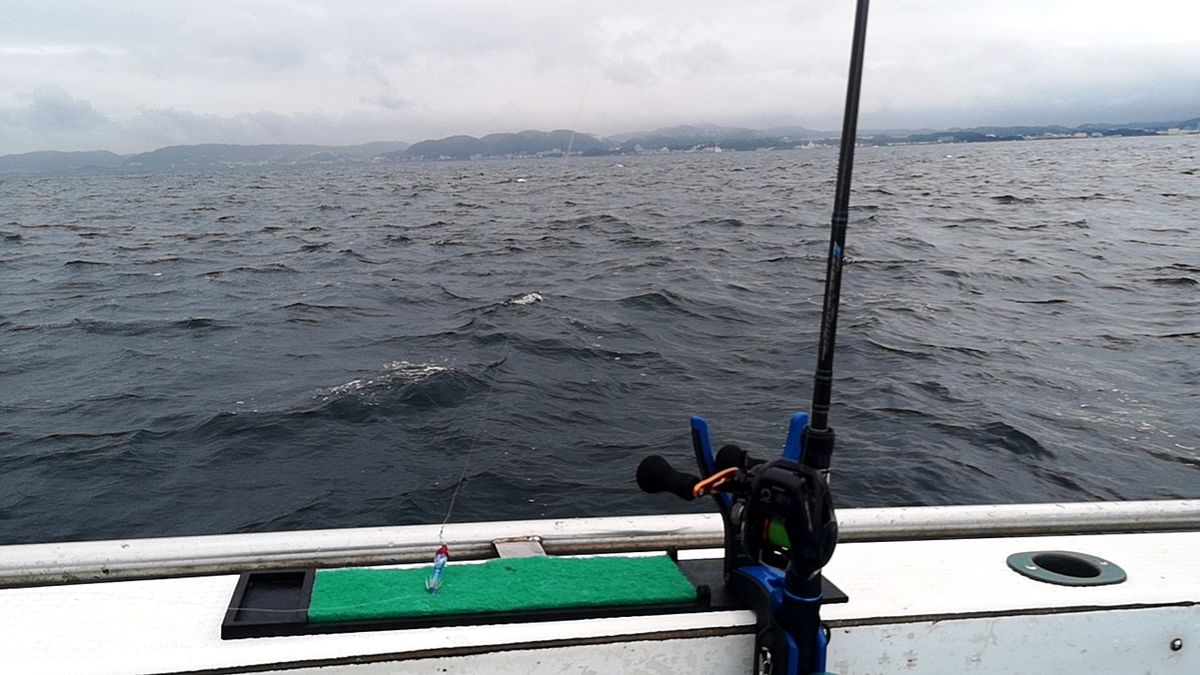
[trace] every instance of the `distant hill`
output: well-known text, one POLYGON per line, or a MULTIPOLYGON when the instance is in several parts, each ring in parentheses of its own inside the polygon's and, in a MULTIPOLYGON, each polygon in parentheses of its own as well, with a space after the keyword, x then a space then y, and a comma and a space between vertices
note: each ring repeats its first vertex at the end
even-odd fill
POLYGON ((0 156, 0 172, 65 172, 89 169, 111 169, 120 167, 126 157, 107 151, 62 152, 54 151, 40 151, 27 153, 0 156))
POLYGON ((761 137, 770 134, 755 129, 740 127, 727 127, 716 125, 708 124, 704 125, 679 125, 651 130, 621 134, 610 136, 608 140, 617 144, 623 144, 640 139, 658 138, 662 139, 689 140, 700 142, 709 142, 740 138, 744 139, 761 137))
POLYGON ((1168 129, 1200 130, 1200 117, 1187 120, 1162 122, 1139 122, 1086 124, 1075 127, 1075 131, 1096 132, 1104 132, 1119 128, 1149 131, 1164 131, 1168 129))
POLYGON ((355 161, 367 161, 377 156, 406 149, 408 144, 400 142, 374 142, 360 145, 339 146, 275 144, 267 145, 204 144, 198 145, 170 146, 132 156, 125 160, 124 167, 149 169, 172 168, 205 168, 229 166, 310 164, 355 161))
POLYGON ((618 142, 618 151, 623 154, 634 154, 640 152, 691 152, 715 150, 731 150, 744 151, 768 149, 788 149, 811 143, 828 143, 837 139, 839 132, 814 130, 797 125, 777 126, 764 129, 710 125, 681 125, 648 131, 612 136, 608 140, 618 142))
POLYGON ((518 157, 560 155, 571 153, 586 153, 608 149, 609 145, 594 136, 567 130, 558 130, 547 132, 529 130, 516 133, 504 133, 490 134, 482 138, 460 135, 434 140, 428 140, 415 143, 402 152, 386 152, 382 157, 392 159, 466 159, 477 156, 484 157, 518 157))
POLYGON ((787 126, 773 127, 765 130, 765 136, 780 137, 789 139, 804 140, 826 138, 839 135, 835 132, 818 131, 795 125, 787 126))
POLYGON ((1062 126, 1052 125, 1050 126, 991 126, 964 128, 951 128, 945 131, 927 130, 920 132, 910 132, 903 135, 912 136, 929 135, 933 136, 946 133, 958 133, 1014 137, 1036 136, 1050 134, 1059 134, 1064 135, 1074 133, 1080 129, 1062 126))
POLYGON ((617 148, 618 154, 635 154, 645 152, 660 152, 664 150, 671 152, 687 152, 705 149, 739 150, 744 151, 774 148, 793 148, 801 141, 795 139, 767 136, 743 136, 726 137, 649 135, 632 137, 617 148))
POLYGON ((737 146, 752 147, 774 147, 807 140, 836 136, 836 133, 815 131, 799 126, 783 126, 760 130, 742 127, 727 127, 715 125, 679 125, 654 130, 613 135, 605 139, 617 146, 630 147, 637 145, 648 147, 686 148, 718 145, 723 148, 737 146))
POLYGON ((483 153, 484 147, 480 139, 466 135, 457 135, 440 139, 419 141, 403 151, 386 153, 382 157, 395 160, 412 159, 468 159, 473 156, 483 153))

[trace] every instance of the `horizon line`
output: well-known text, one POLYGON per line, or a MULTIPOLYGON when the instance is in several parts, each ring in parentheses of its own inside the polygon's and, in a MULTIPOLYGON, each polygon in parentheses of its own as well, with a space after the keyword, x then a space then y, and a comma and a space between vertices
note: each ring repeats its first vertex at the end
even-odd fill
MULTIPOLYGON (((457 133, 439 137, 423 138, 417 141, 391 140, 372 140, 359 143, 279 142, 252 143, 236 142, 204 141, 163 145, 147 150, 124 153, 98 148, 83 150, 35 150, 0 154, 0 158, 53 153, 66 154, 106 153, 125 158, 171 148, 192 147, 211 145, 242 147, 285 146, 312 146, 330 148, 352 148, 370 145, 395 143, 410 146, 429 141, 441 141, 456 137, 479 139, 489 136, 509 134, 514 135, 529 132, 545 133, 564 132, 589 136, 599 140, 606 140, 616 136, 636 136, 640 134, 652 134, 682 127, 713 127, 720 129, 765 132, 775 129, 793 127, 824 136, 812 137, 827 140, 840 138, 840 130, 827 131, 809 128, 799 124, 785 125, 775 125, 768 127, 731 126, 711 123, 681 123, 643 130, 620 132, 604 135, 567 128, 547 130, 528 128, 517 131, 496 131, 478 136, 462 133, 457 133)), ((1181 124, 1195 122, 1200 126, 1200 116, 1185 119, 1115 122, 1088 122, 1075 125, 1053 124, 982 124, 971 126, 955 126, 943 128, 923 127, 894 127, 858 130, 856 138, 881 134, 957 132, 967 132, 979 129, 1006 128, 1048 128, 1055 127, 1071 130, 1097 126, 1110 127, 1121 127, 1135 125, 1154 125, 1160 128, 1174 128, 1162 126, 1177 123, 1181 124)))

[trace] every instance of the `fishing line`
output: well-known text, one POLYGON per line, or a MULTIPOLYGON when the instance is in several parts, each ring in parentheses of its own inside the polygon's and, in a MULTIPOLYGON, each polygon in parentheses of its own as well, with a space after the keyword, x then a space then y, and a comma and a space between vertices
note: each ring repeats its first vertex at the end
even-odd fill
MULTIPOLYGON (((440 544, 445 545, 444 530, 452 515, 459 494, 466 480, 478 439, 478 434, 474 434, 472 438, 464 459, 463 467, 453 489, 447 511, 438 532, 438 540, 440 544)), ((583 93, 576 111, 574 121, 571 126, 567 147, 563 155, 563 161, 559 175, 560 184, 565 177, 566 165, 571 156, 579 122, 585 105, 594 69, 586 80, 583 93)), ((501 349, 501 357, 496 369, 506 361, 512 338, 512 332, 506 332, 504 344, 501 349)), ((492 376, 485 390, 485 397, 490 397, 493 393, 497 372, 493 371, 492 376)), ((512 300, 508 300, 505 305, 512 304, 512 300)))
MULTIPOLYGON (((465 453, 461 471, 455 481, 445 515, 440 525, 437 537, 439 544, 445 547, 448 543, 445 538, 444 531, 452 516, 460 494, 467 481, 467 477, 472 465, 472 460, 481 435, 482 424, 477 424, 465 453)), ((578 125, 592 80, 593 71, 588 77, 575 114, 575 120, 571 127, 567 147, 563 155, 563 162, 559 176, 560 187, 565 176, 566 168, 565 162, 569 161, 572 153, 578 125)), ((484 388, 483 399, 487 405, 491 404, 499 369, 507 360, 514 332, 506 330, 499 361, 494 365, 484 388)), ((480 415, 481 421, 484 414, 496 411, 485 405, 480 415)), ((501 305, 509 306, 515 303, 510 298, 501 305)))
POLYGON ((595 72, 595 66, 593 66, 586 79, 583 92, 576 110, 575 116, 570 128, 571 135, 570 135, 567 149, 564 155, 564 160, 570 157, 580 121, 590 88, 591 82, 595 72))
MULTIPOLYGON (((447 510, 439 528, 438 535, 438 542, 443 545, 447 543, 444 537, 444 530, 452 515, 457 498, 462 486, 465 482, 466 476, 470 466, 478 435, 474 434, 465 456, 462 469, 453 489, 447 510)), ((489 384, 489 388, 485 390, 485 397, 490 396, 491 388, 489 384)))
MULTIPOLYGON (((452 515, 459 494, 466 480, 471 465, 471 461, 482 430, 482 424, 478 424, 475 429, 476 433, 472 434, 465 456, 461 472, 455 482, 447 510, 438 531, 438 540, 441 545, 447 545, 444 535, 444 530, 452 515)), ((485 402, 490 405, 492 401, 495 383, 500 367, 506 362, 512 339, 512 332, 506 332, 502 347, 499 361, 489 368, 492 371, 484 389, 483 397, 485 402)), ((480 415, 481 422, 484 414, 495 411, 485 406, 480 415)), ((508 306, 512 301, 505 301, 502 306, 508 306)))

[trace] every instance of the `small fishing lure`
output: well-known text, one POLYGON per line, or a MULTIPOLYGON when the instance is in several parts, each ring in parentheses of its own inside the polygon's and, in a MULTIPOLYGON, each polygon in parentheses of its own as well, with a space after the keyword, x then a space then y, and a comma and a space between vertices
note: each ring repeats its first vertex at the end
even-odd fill
POLYGON ((425 587, 428 592, 432 594, 436 594, 440 588, 442 582, 441 577, 449 556, 448 545, 442 544, 437 550, 435 554, 432 575, 426 579, 425 587))

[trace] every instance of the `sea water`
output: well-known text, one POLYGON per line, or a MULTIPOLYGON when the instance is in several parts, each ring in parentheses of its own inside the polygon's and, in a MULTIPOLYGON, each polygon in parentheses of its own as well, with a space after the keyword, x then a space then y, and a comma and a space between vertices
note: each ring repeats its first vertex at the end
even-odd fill
MULTIPOLYGON (((654 452, 689 467, 688 416, 706 415, 718 445, 734 441, 760 457, 778 453, 790 414, 810 405, 836 154, 821 148, 743 153, 493 161, 0 176, 0 541, 7 543, 497 519, 627 514, 712 509, 638 491, 632 479, 639 459, 654 452)), ((860 148, 855 172, 834 383, 834 493, 840 506, 1200 497, 1200 136, 860 148)))

